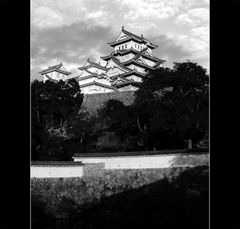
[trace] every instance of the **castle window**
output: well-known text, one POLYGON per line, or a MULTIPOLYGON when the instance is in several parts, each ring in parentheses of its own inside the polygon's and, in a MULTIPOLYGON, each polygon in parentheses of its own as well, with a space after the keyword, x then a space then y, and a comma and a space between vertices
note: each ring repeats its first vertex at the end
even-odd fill
POLYGON ((127 48, 127 43, 125 46, 126 50, 127 48))

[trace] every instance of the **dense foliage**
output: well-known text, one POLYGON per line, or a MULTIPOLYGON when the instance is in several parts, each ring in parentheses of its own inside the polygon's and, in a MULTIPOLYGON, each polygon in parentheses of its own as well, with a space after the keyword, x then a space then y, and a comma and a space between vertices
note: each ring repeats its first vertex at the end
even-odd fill
POLYGON ((110 100, 103 109, 103 113, 108 121, 110 129, 115 131, 117 135, 124 139, 131 137, 139 142, 138 146, 142 147, 147 150, 152 149, 191 148, 196 145, 208 132, 208 108, 209 86, 209 79, 205 69, 195 63, 188 62, 182 63, 175 63, 173 69, 165 68, 161 68, 150 71, 146 78, 143 79, 143 82, 136 94, 136 98, 133 105, 129 106, 125 106, 119 101, 110 100))
POLYGON ((65 82, 61 80, 58 82, 46 81, 45 83, 35 80, 31 85, 31 118, 32 126, 31 124, 32 150, 32 160, 64 160, 69 159, 67 148, 68 138, 66 131, 66 128, 71 119, 76 116, 81 106, 83 98, 78 83, 75 79, 71 79, 65 82))

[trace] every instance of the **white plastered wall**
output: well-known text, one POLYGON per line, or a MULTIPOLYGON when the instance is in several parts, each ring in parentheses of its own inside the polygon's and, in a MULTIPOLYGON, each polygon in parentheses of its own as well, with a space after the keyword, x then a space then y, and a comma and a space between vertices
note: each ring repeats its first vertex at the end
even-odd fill
POLYGON ((190 163, 178 165, 178 163, 173 160, 178 160, 185 157, 194 157, 195 159, 200 161, 203 157, 205 161, 209 160, 209 154, 201 155, 202 154, 196 155, 187 155, 189 156, 176 154, 166 155, 167 154, 163 155, 159 155, 139 156, 130 156, 108 157, 103 157, 87 158, 75 157, 73 161, 78 162, 80 161, 85 164, 90 163, 104 163, 105 165, 105 169, 138 169, 159 168, 165 168, 183 166, 190 166, 188 167, 194 166, 194 165, 190 163))
POLYGON ((48 78, 46 75, 47 75, 54 80, 60 81, 58 80, 64 80, 66 79, 66 75, 55 71, 49 73, 47 73, 43 75, 43 82, 44 82, 49 79, 48 78))
POLYGON ((82 177, 83 175, 83 166, 31 166, 31 177, 34 178, 56 178, 73 177, 82 177))

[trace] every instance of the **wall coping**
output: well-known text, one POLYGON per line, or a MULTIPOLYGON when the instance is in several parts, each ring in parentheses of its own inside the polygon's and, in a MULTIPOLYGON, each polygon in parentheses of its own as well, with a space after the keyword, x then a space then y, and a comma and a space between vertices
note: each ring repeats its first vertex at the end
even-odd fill
POLYGON ((188 155, 192 155, 209 154, 209 150, 207 149, 202 149, 198 152, 191 150, 173 150, 153 151, 144 151, 124 152, 119 152, 99 153, 75 153, 72 158, 103 158, 122 157, 133 157, 140 156, 138 157, 145 156, 168 156, 172 155, 173 156, 188 155))
POLYGON ((32 161, 31 163, 31 167, 67 167, 78 166, 82 166, 85 165, 81 162, 67 161, 66 161, 32 161))

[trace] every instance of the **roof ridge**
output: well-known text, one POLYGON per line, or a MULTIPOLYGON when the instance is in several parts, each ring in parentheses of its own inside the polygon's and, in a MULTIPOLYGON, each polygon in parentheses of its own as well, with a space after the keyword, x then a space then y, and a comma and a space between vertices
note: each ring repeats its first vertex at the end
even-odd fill
POLYGON ((139 36, 135 34, 124 29, 124 25, 122 28, 122 30, 126 35, 128 35, 133 36, 137 38, 143 40, 145 39, 148 40, 142 36, 144 35, 140 36, 139 36), (126 33, 127 33, 128 34, 126 34, 126 33))
POLYGON ((92 61, 88 58, 87 61, 87 63, 91 64, 86 66, 85 65, 81 67, 80 67, 77 69, 83 70, 87 70, 87 68, 90 68, 92 66, 98 67, 106 69, 109 69, 97 63, 92 61))
POLYGON ((52 69, 57 69, 61 67, 62 65, 62 63, 59 64, 50 66, 50 64, 48 68, 41 70, 44 71, 52 69))
POLYGON ((131 69, 123 65, 116 57, 112 56, 111 55, 112 60, 116 63, 121 67, 127 70, 131 70, 131 69))

